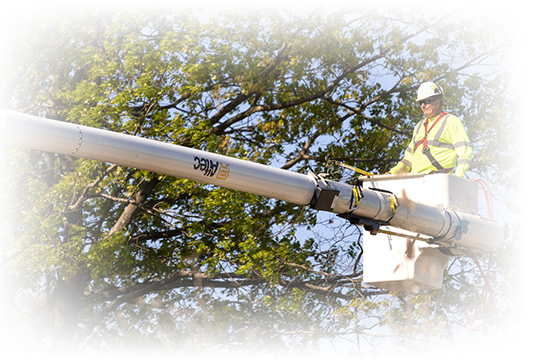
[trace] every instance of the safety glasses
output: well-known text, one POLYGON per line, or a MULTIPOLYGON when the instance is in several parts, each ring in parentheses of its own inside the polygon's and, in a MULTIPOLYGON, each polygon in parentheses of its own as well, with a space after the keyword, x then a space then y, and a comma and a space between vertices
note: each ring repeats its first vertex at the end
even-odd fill
POLYGON ((438 99, 436 98, 429 98, 427 99, 418 101, 419 106, 426 105, 427 105, 436 100, 438 99))

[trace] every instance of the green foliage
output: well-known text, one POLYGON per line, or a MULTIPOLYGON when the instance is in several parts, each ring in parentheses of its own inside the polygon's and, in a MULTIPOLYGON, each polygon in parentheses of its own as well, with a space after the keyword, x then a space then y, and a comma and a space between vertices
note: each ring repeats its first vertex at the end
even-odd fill
MULTIPOLYGON (((481 175, 504 174, 495 179, 503 183, 511 172, 513 147, 507 134, 513 131, 505 73, 486 72, 482 64, 500 63, 501 50, 508 44, 482 24, 396 14, 391 17, 365 10, 329 11, 323 14, 293 13, 262 8, 208 14, 184 9, 144 11, 75 13, 60 19, 38 19, 31 28, 14 36, 10 54, 10 105, 32 114, 191 147, 296 171, 328 172, 338 178, 351 176, 327 161, 333 158, 372 172, 385 172, 399 160, 420 112, 415 102, 415 87, 424 80, 438 81, 446 91, 446 107, 464 120, 476 149, 474 170, 481 175)), ((66 326, 56 322, 55 340, 83 348, 121 347, 131 343, 148 349, 156 339, 175 345, 236 349, 249 342, 256 348, 316 348, 322 339, 364 335, 375 329, 415 332, 428 321, 434 333, 450 336, 453 323, 462 323, 474 305, 478 276, 468 264, 462 264, 442 290, 405 299, 362 284, 360 230, 335 222, 319 233, 321 223, 313 211, 283 202, 167 176, 87 160, 30 151, 13 151, 9 156, 11 216, 17 221, 16 239, 4 244, 10 255, 7 268, 17 279, 20 292, 30 289, 48 304, 45 318, 67 317, 66 326)))

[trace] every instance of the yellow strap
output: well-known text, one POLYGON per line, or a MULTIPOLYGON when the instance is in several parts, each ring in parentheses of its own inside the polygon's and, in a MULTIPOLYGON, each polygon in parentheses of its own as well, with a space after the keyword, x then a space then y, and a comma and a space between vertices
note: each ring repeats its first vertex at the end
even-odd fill
POLYGON ((373 174, 361 169, 356 168, 352 166, 345 164, 336 160, 332 160, 336 165, 349 169, 361 174, 368 176, 373 175, 373 174))
POLYGON ((388 198, 390 202, 391 207, 393 211, 393 214, 396 214, 397 209, 398 205, 397 201, 393 194, 391 194, 393 195, 388 197, 388 198))
POLYGON ((355 198, 356 204, 359 204, 361 199, 361 194, 360 196, 359 189, 355 186, 353 187, 353 191, 355 198))

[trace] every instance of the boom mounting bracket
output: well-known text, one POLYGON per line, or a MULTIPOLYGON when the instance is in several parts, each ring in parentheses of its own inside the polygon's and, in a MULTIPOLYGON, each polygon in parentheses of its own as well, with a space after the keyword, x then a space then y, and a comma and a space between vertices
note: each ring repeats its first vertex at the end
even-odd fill
POLYGON ((352 224, 355 225, 363 226, 365 230, 370 232, 369 233, 372 235, 376 235, 380 230, 381 223, 377 221, 357 216, 349 213, 344 213, 346 214, 338 214, 338 216, 347 220, 352 224))

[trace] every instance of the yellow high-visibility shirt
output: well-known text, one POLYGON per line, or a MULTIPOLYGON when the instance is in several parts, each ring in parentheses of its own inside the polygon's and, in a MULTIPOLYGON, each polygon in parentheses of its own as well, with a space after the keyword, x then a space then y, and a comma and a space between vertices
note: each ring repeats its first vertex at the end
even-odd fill
MULTIPOLYGON (((455 176, 463 177, 471 164, 473 152, 470 140, 460 119, 451 114, 447 114, 431 129, 438 116, 428 119, 428 125, 427 146, 436 161, 445 169, 455 169, 455 176)), ((405 151, 403 159, 393 168, 389 172, 392 174, 409 172, 414 173, 428 173, 437 172, 438 170, 423 152, 423 144, 421 144, 415 149, 416 144, 422 141, 425 135, 424 119, 416 125, 411 141, 405 151)), ((454 171, 449 171, 451 175, 454 171)))

